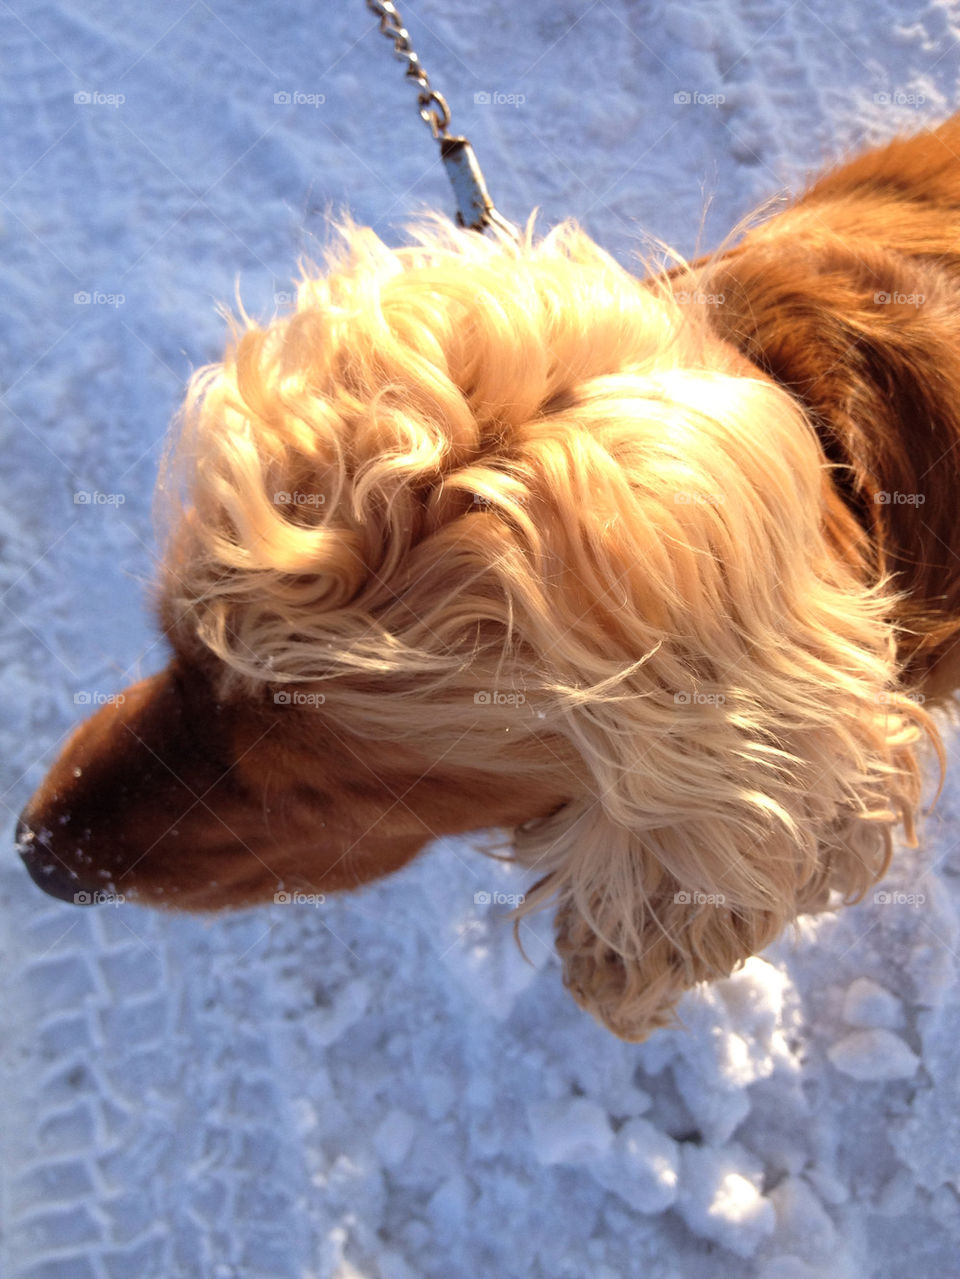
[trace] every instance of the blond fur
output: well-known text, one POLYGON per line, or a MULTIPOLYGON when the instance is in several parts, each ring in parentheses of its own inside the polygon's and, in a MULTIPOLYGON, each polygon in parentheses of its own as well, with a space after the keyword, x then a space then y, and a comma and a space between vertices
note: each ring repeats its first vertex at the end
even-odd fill
POLYGON ((345 223, 323 274, 306 268, 293 312, 262 327, 244 318, 225 361, 195 375, 164 484, 172 515, 163 593, 223 665, 225 692, 283 681, 322 689, 327 713, 358 735, 393 741, 496 778, 521 768, 555 776, 570 802, 516 832, 515 856, 541 876, 524 909, 555 902, 566 979, 577 1000, 622 1037, 638 1038, 667 1021, 682 990, 726 973, 768 943, 798 912, 823 907, 831 891, 857 898, 885 871, 897 823, 912 837, 921 784, 915 746, 936 733, 928 716, 899 691, 888 585, 837 554, 828 519, 830 476, 814 431, 789 394, 761 376, 744 376, 743 360, 711 333, 698 307, 676 302, 665 285, 638 282, 569 221, 538 240, 529 224, 519 245, 447 227, 439 217, 419 225, 414 246, 391 251, 369 230, 345 223))

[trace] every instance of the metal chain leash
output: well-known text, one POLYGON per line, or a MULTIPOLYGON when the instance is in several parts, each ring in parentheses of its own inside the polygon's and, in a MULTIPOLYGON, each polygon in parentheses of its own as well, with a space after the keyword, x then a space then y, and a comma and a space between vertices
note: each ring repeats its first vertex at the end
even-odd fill
POLYGON ((368 9, 379 18, 379 30, 385 35, 393 39, 395 53, 398 59, 407 63, 406 76, 415 81, 420 89, 417 100, 421 117, 430 127, 434 138, 446 137, 450 119, 450 109, 442 94, 432 89, 427 73, 411 44, 409 33, 404 26, 395 5, 388 0, 366 0, 368 9))
POLYGON ((368 10, 379 19, 380 32, 392 39, 395 55, 406 64, 406 76, 414 81, 419 89, 417 100, 420 115, 440 145, 441 159, 452 185, 457 203, 456 221, 462 226, 481 231, 494 224, 517 240, 520 236, 519 229, 498 213, 488 192, 483 175, 468 138, 449 135, 450 109, 443 95, 433 88, 394 3, 389 0, 366 0, 368 10))

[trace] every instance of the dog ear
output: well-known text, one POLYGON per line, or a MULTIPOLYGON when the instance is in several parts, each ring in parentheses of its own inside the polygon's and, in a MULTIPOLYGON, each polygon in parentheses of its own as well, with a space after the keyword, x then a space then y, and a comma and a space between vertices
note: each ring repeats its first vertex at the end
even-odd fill
MULTIPOLYGON (((883 585, 864 586, 860 565, 837 557, 838 545, 852 549, 814 432, 788 394, 764 380, 675 370, 660 374, 602 379, 563 416, 577 472, 551 472, 551 492, 570 497, 553 526, 557 564, 549 618, 540 618, 532 637, 557 672, 558 715, 590 778, 589 794, 517 832, 517 858, 546 872, 522 909, 557 902, 557 941, 569 987, 579 1002, 618 1035, 633 1040, 670 1021, 679 994, 698 981, 722 977, 773 939, 798 913, 824 907, 834 889, 849 900, 860 897, 887 869, 893 828, 902 820, 909 838, 921 786, 915 747, 926 732, 941 750, 928 714, 896 689, 895 637, 888 622, 890 597, 883 585)), ((548 538, 552 522, 544 515, 538 524, 548 538)))

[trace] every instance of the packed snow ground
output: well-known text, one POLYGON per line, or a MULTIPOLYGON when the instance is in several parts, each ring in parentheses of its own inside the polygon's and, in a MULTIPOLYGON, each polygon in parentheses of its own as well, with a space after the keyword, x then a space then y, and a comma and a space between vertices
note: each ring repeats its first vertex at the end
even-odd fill
MULTIPOLYGON (((522 960, 496 908, 475 904, 474 893, 519 892, 521 876, 447 840, 395 879, 316 909, 276 907, 214 920, 162 918, 130 907, 84 912, 42 898, 11 854, 13 819, 84 704, 162 663, 144 605, 151 566, 150 496, 160 444, 189 369, 217 355, 224 331, 214 304, 232 299, 237 275, 250 312, 268 316, 331 208, 345 208, 395 240, 404 215, 451 199, 408 85, 362 3, 87 0, 0 3, 2 453, 0 457, 0 729, 5 855, 0 866, 3 1279, 761 1279, 956 1279, 960 1272, 960 1001, 957 994, 960 798, 956 774, 930 823, 924 852, 900 851, 884 899, 810 922, 731 979, 684 1001, 686 1028, 628 1047, 603 1032, 564 994, 545 919, 522 960), (78 491, 123 496, 82 504, 78 491)), ((469 5, 409 0, 400 5, 428 70, 476 147, 499 205, 515 219, 539 204, 544 225, 571 213, 626 262, 646 231, 689 253, 715 242, 748 209, 841 152, 947 115, 958 99, 960 13, 953 3, 600 0, 475 0, 469 5)))

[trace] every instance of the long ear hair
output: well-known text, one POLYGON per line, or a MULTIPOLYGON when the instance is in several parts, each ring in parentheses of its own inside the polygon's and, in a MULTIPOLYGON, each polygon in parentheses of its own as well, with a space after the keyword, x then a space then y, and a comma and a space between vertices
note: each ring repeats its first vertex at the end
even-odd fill
POLYGON ((929 715, 898 689, 889 595, 882 584, 864 586, 860 564, 837 557, 837 545, 855 546, 813 431, 788 395, 769 382, 702 372, 668 371, 598 380, 564 414, 568 428, 583 443, 576 474, 552 475, 554 494, 566 492, 556 557, 566 570, 555 600, 549 656, 567 677, 560 687, 567 733, 590 769, 592 792, 517 832, 516 855, 545 873, 523 910, 557 899, 557 943, 569 987, 579 1002, 619 1036, 635 1039, 670 1021, 678 995, 696 982, 729 974, 740 961, 765 947, 799 912, 822 908, 834 889, 848 901, 860 897, 888 866, 892 829, 902 820, 910 840, 922 782, 914 747, 925 734, 943 751, 929 715), (625 664, 614 679, 602 670, 615 657, 625 664))
POLYGON ((686 985, 723 974, 766 943, 797 911, 823 902, 831 888, 856 896, 885 869, 892 825, 911 822, 920 784, 913 749, 929 720, 898 694, 886 590, 867 580, 813 431, 787 393, 747 369, 690 308, 630 276, 570 222, 534 242, 532 222, 520 244, 497 243, 437 220, 420 227, 418 247, 390 251, 366 228, 341 227, 347 251, 301 282, 296 310, 262 329, 248 321, 222 363, 197 374, 164 478, 173 518, 163 589, 171 618, 219 657, 226 682, 296 681, 323 689, 327 722, 428 757, 424 768, 442 786, 446 767, 488 777, 491 798, 503 776, 545 776, 568 805, 517 832, 516 855, 542 874, 527 909, 555 898, 567 980, 577 998, 621 1036, 638 1036, 663 1021, 686 985))

